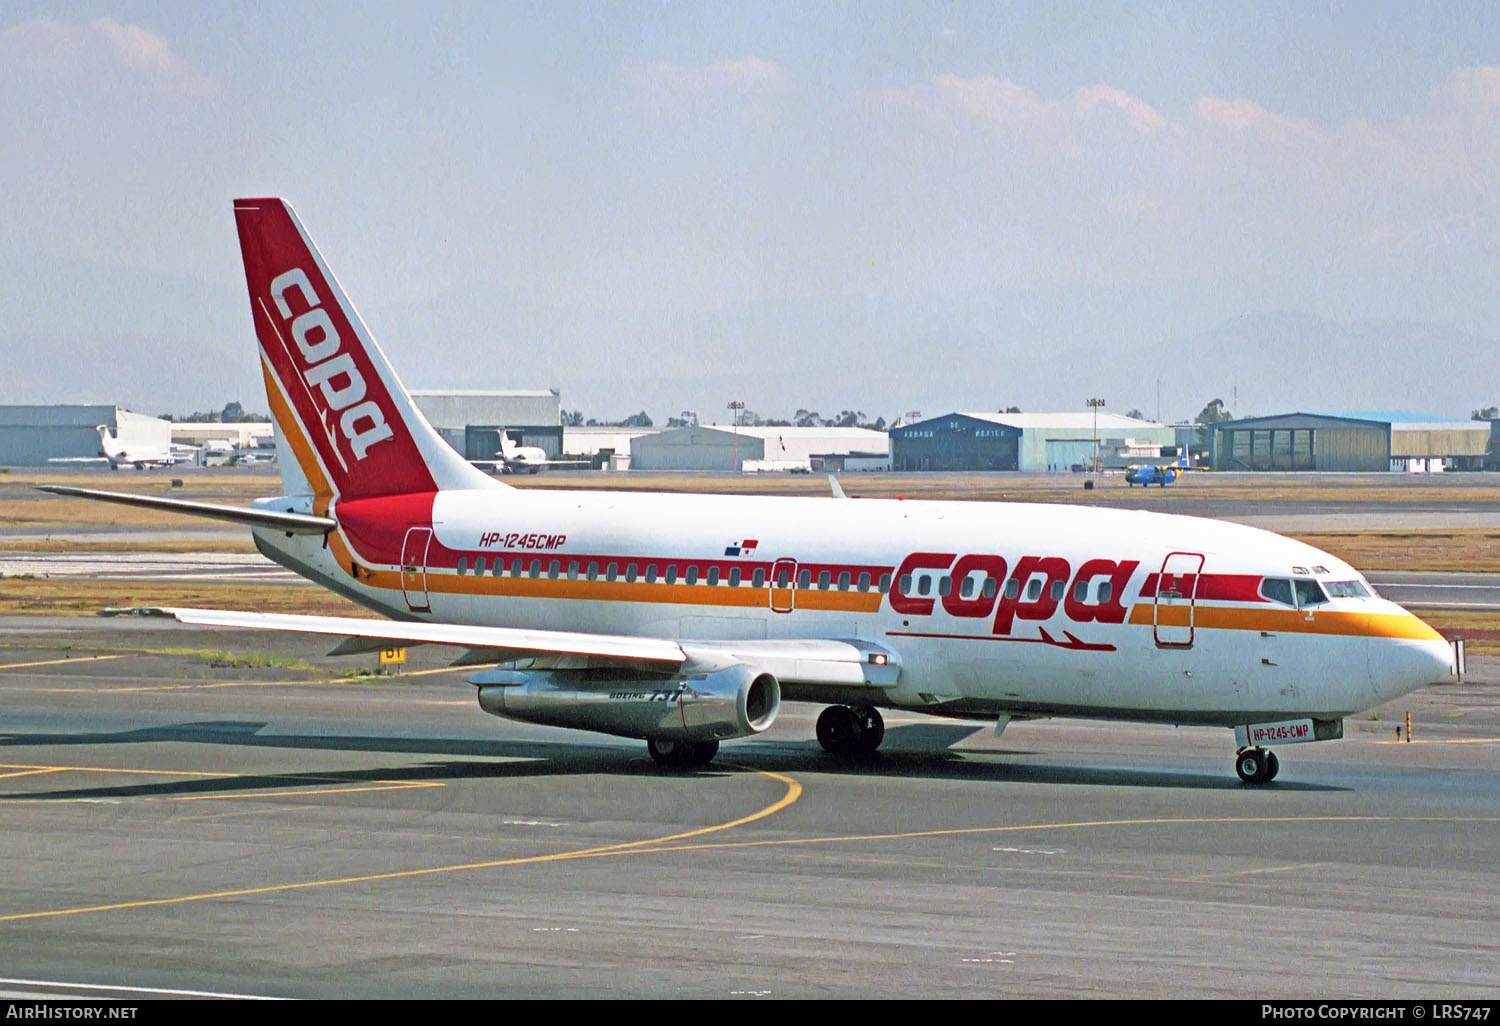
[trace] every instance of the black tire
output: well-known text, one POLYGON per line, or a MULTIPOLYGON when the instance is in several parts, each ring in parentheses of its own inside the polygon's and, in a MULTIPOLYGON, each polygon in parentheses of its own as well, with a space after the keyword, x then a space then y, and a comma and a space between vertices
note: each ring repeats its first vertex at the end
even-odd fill
POLYGON ((856 750, 860 754, 868 755, 874 753, 883 741, 885 730, 883 719, 877 709, 867 707, 854 710, 860 721, 860 730, 856 750))
POLYGON ((719 741, 696 742, 666 739, 648 739, 647 743, 649 756, 659 765, 669 768, 679 768, 700 766, 708 763, 716 756, 719 746, 719 741))
POLYGON ((1242 782, 1252 785, 1264 784, 1268 778, 1267 773, 1268 765, 1266 757, 1268 753, 1258 749, 1249 749, 1239 753, 1236 758, 1236 771, 1242 782))
POLYGON ((847 706, 830 706, 821 713, 816 723, 816 732, 819 743, 830 754, 841 756, 851 755, 857 752, 864 732, 862 719, 855 710, 847 706))
POLYGON ((1266 773, 1264 782, 1268 783, 1276 778, 1279 772, 1279 761, 1275 753, 1267 751, 1266 756, 1266 773))

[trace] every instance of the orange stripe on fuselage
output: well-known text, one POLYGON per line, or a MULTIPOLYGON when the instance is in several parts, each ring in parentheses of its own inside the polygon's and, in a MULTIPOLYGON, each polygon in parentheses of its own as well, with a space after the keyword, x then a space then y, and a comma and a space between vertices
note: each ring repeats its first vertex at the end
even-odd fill
MULTIPOLYGON (((1411 614, 1393 613, 1371 613, 1341 610, 1315 610, 1310 612, 1287 609, 1269 609, 1198 605, 1193 608, 1192 623, 1195 629, 1262 631, 1272 633, 1359 636, 1419 640, 1445 640, 1433 628, 1411 614)), ((1138 603, 1133 606, 1129 621, 1132 625, 1186 627, 1189 623, 1189 605, 1157 606, 1150 603, 1138 603)))

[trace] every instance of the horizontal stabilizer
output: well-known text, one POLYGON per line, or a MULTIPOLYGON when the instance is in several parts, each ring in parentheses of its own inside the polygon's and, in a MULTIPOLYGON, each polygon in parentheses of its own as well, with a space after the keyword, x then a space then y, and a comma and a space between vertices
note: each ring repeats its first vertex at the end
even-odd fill
POLYGON ((229 506, 219 504, 63 486, 41 485, 40 490, 56 494, 155 509, 249 525, 273 528, 296 534, 325 534, 337 526, 336 521, 331 518, 299 513, 229 506))

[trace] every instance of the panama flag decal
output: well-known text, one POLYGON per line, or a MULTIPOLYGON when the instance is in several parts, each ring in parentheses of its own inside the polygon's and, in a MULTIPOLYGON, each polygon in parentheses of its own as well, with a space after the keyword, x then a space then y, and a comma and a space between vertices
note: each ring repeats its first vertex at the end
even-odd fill
POLYGON ((758 541, 753 539, 749 539, 741 542, 734 542, 726 547, 724 556, 735 556, 748 555, 752 554, 758 545, 758 541))

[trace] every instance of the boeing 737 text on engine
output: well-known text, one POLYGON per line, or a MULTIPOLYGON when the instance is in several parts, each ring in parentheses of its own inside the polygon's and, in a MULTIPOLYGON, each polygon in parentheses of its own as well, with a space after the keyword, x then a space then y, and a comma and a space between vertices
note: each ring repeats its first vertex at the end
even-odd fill
POLYGON ((511 489, 458 456, 424 419, 291 209, 280 199, 245 199, 234 205, 268 401, 285 447, 279 462, 285 493, 247 508, 59 487, 49 490, 247 523, 261 553, 390 620, 174 608, 158 610, 188 623, 338 636, 343 654, 414 643, 453 646, 473 673, 480 708, 497 716, 643 739, 655 760, 693 766, 715 757, 720 741, 757 734, 772 725, 783 699, 825 703, 816 731, 824 748, 842 754, 874 751, 883 736, 882 708, 995 722, 998 732, 1013 718, 1060 716, 1218 726, 1234 730, 1238 776, 1255 785, 1275 778, 1279 760, 1265 745, 1338 738, 1344 718, 1448 675, 1453 654, 1441 635, 1400 607, 1377 596, 1356 569, 1308 545, 1249 527, 1182 516, 1052 505, 543 491, 511 489))

